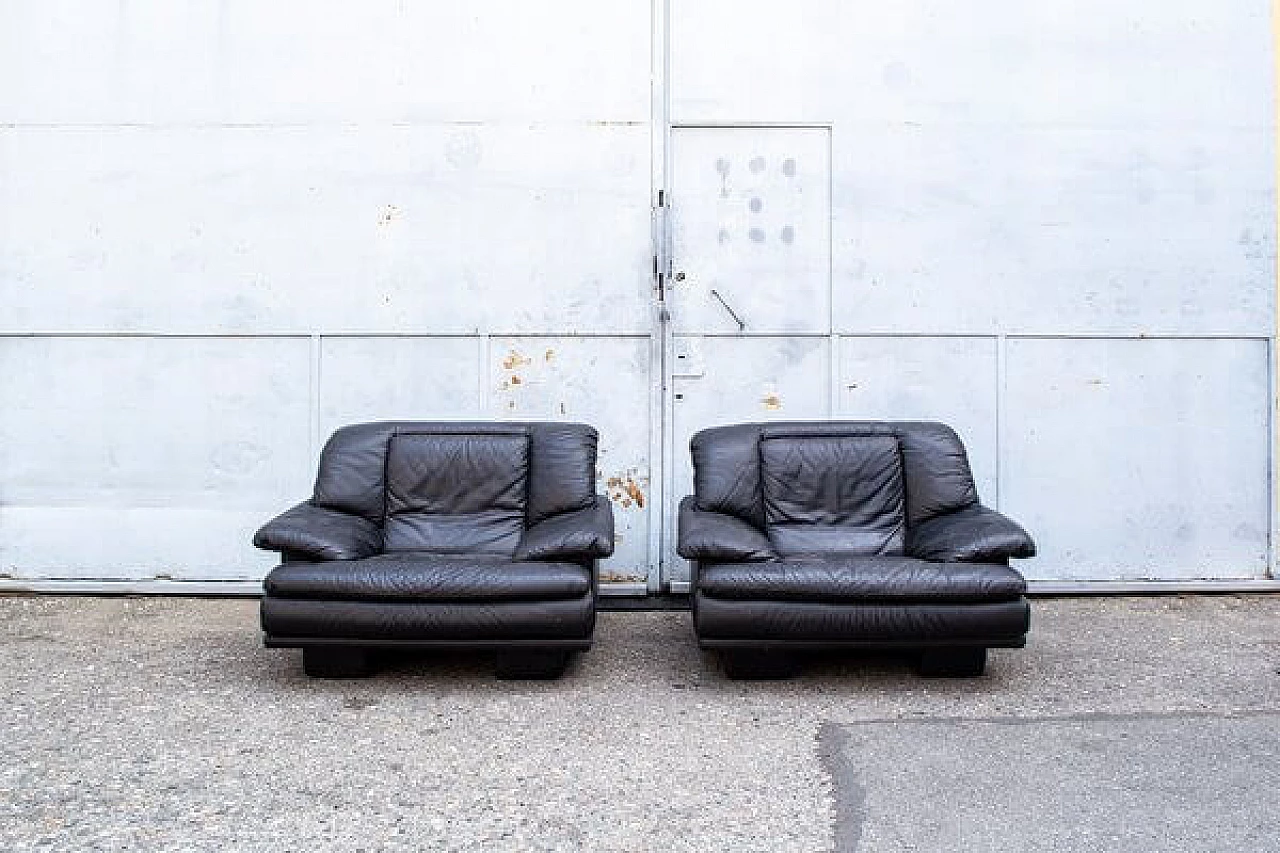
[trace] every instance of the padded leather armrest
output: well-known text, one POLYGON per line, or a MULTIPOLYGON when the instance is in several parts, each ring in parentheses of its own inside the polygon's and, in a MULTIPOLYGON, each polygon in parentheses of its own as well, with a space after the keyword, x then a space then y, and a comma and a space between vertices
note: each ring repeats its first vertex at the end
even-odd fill
POLYGON ((975 503, 966 508, 932 518, 910 529, 907 538, 907 552, 909 556, 935 561, 952 562, 1001 562, 1009 558, 1025 558, 1034 556, 1036 552, 1034 541, 1020 525, 1000 513, 975 503))
POLYGON ((379 526, 362 517, 304 502, 287 511, 260 528, 254 536, 253 543, 258 548, 304 556, 314 560, 344 560, 361 559, 378 553, 382 546, 382 532, 379 526))
POLYGON ((598 559, 610 556, 614 548, 614 523, 611 505, 607 497, 597 494, 594 504, 583 509, 554 515, 526 528, 514 555, 515 560, 545 561, 598 559))
POLYGON ((777 555, 764 532, 744 520, 727 514, 696 509, 694 496, 687 496, 680 503, 678 527, 678 554, 687 559, 705 562, 725 562, 764 561, 776 559, 777 555))

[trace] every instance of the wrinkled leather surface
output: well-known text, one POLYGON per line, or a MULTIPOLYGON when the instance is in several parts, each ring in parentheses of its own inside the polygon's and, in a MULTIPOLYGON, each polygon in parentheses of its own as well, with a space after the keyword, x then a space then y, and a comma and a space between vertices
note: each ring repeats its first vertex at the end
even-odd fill
POLYGON ((955 603, 1018 599, 1025 592, 1026 584, 1019 572, 1005 566, 970 563, 937 563, 905 557, 885 557, 871 556, 751 563, 705 564, 698 567, 697 588, 704 595, 723 599, 831 602, 932 602, 955 603))
POLYGON ((577 599, 592 591, 592 570, 582 564, 558 562, 514 562, 499 557, 471 555, 387 554, 359 560, 284 564, 267 575, 264 584, 267 595, 289 598, 389 601, 498 601, 544 599, 577 599))
POLYGON ((385 552, 425 551, 439 553, 457 553, 468 552, 512 556, 522 533, 522 516, 507 510, 488 510, 481 512, 462 514, 440 514, 408 513, 388 517, 385 527, 385 552))
POLYGON ((694 490, 698 509, 738 517, 762 529, 765 523, 759 464, 759 445, 762 424, 742 424, 706 429, 694 435, 690 443, 694 472, 694 490))
POLYGON ((890 435, 765 437, 760 444, 761 476, 767 534, 780 555, 902 554, 904 549, 905 529, 904 488, 897 437, 890 435))
POLYGON ((597 496, 595 502, 588 508, 559 514, 544 519, 525 530, 515 552, 515 560, 590 560, 603 558, 612 554, 614 547, 614 520, 609 500, 603 496, 597 496))
POLYGON ((705 561, 760 561, 776 559, 777 555, 767 536, 757 528, 737 517, 718 512, 697 510, 695 498, 688 496, 680 504, 678 522, 678 553, 686 559, 705 561))
POLYGON ((376 554, 382 548, 382 531, 377 525, 359 516, 315 506, 308 501, 292 508, 266 524, 256 532, 252 543, 258 548, 295 554, 318 560, 353 560, 376 554))
POLYGON ((849 604, 787 601, 748 601, 713 598, 697 592, 695 603, 695 625, 700 641, 723 639, 771 641, 796 641, 837 644, 923 642, 949 641, 958 644, 990 645, 1013 644, 1022 639, 1029 627, 1029 607, 1025 599, 984 603, 849 604))
POLYGON ((914 527, 908 537, 908 551, 914 556, 929 560, 979 562, 1033 557, 1037 551, 1034 542, 1020 525, 996 511, 977 504, 949 514, 935 517, 914 527))
POLYGON ((700 431, 692 440, 696 496, 690 509, 720 514, 769 539, 781 556, 772 561, 746 562, 738 555, 697 549, 682 510, 680 554, 697 561, 693 584, 695 629, 704 645, 768 644, 859 645, 965 644, 991 646, 1021 645, 1030 622, 1022 575, 1002 564, 1008 557, 1029 556, 1035 551, 1024 531, 980 506, 964 447, 952 429, 942 424, 910 422, 810 422, 745 424, 700 431), (891 461, 895 455, 900 462, 899 478, 891 461))
POLYGON ((598 436, 595 429, 583 424, 546 422, 528 424, 530 439, 530 483, 527 524, 533 525, 556 514, 588 508, 595 502, 596 468, 598 436))
POLYGON ((367 640, 435 640, 442 641, 572 639, 590 637, 595 619, 594 595, 579 598, 547 601, 432 603, 350 601, 264 597, 261 604, 261 624, 267 634, 284 638, 322 637, 367 640))
POLYGON ((419 433, 528 436, 529 443, 528 523, 535 523, 551 515, 589 507, 595 498, 596 430, 586 424, 538 422, 433 422, 391 421, 349 425, 336 431, 322 450, 313 499, 314 504, 353 513, 380 522, 385 514, 386 481, 384 476, 390 439, 395 435, 419 433))
POLYGON ((528 489, 528 437, 524 435, 469 435, 421 433, 401 433, 390 438, 386 465, 387 503, 384 550, 389 551, 482 552, 512 554, 523 529, 528 489))
POLYGON ((699 508, 734 515, 763 527, 764 519, 759 446, 762 439, 795 436, 890 435, 898 438, 902 458, 908 525, 967 506, 979 500, 964 447, 954 430, 944 424, 929 422, 830 421, 826 422, 777 422, 733 425, 702 430, 691 439, 695 488, 699 508))

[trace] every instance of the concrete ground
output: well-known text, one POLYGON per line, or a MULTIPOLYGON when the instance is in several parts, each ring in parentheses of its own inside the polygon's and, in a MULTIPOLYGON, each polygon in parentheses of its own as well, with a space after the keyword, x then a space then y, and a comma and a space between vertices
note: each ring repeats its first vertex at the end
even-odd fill
POLYGON ((389 850, 794 851, 1280 851, 1280 596, 1039 600, 1034 603, 1032 640, 1026 650, 993 652, 984 679, 923 681, 895 658, 818 660, 792 682, 730 683, 693 643, 687 612, 604 613, 594 648, 555 683, 498 683, 484 657, 403 660, 364 681, 311 681, 301 675, 299 653, 261 648, 253 600, 0 598, 0 850, 384 851, 389 850))

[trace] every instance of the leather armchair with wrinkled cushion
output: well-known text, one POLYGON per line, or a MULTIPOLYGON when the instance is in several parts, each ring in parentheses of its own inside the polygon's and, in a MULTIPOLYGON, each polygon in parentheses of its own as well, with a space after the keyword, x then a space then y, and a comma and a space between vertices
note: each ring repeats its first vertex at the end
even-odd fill
POLYGON ((597 561, 613 552, 613 517, 608 499, 595 493, 597 432, 587 425, 562 423, 383 422, 339 428, 323 449, 313 496, 263 526, 253 539, 257 547, 282 553, 283 563, 265 577, 261 617, 267 647, 301 647, 308 675, 351 676, 371 673, 376 649, 482 648, 496 650, 500 677, 556 677, 562 672, 573 652, 590 648, 595 620, 597 561))
POLYGON ((1017 523, 980 504, 964 447, 954 430, 942 424, 921 422, 802 422, 734 425, 703 430, 691 440, 696 491, 679 506, 678 552, 693 563, 692 592, 695 630, 701 647, 718 650, 730 676, 775 677, 792 673, 797 649, 904 648, 917 651, 920 672, 939 675, 975 675, 983 673, 988 647, 1023 647, 1030 622, 1025 580, 1008 561, 1035 555, 1033 539, 1017 523))

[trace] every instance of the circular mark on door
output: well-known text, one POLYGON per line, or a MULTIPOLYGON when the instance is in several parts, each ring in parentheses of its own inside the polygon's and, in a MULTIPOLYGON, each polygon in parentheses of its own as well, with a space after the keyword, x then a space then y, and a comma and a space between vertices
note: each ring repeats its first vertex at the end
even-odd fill
POLYGON ((787 158, 782 164, 781 170, 786 177, 794 177, 796 173, 796 162, 794 158, 787 158))
POLYGON ((749 162, 749 169, 754 173, 758 173, 764 170, 766 165, 765 158, 757 156, 749 162))
POLYGON ((780 237, 783 243, 790 244, 794 242, 795 235, 794 228, 789 225, 782 227, 780 237))
POLYGON ((749 232, 749 237, 751 241, 758 243, 764 242, 765 238, 765 234, 763 230, 759 228, 752 228, 749 232))
POLYGON ((762 209, 762 200, 758 197, 750 199, 749 206, 750 210, 754 213, 759 213, 762 209))

